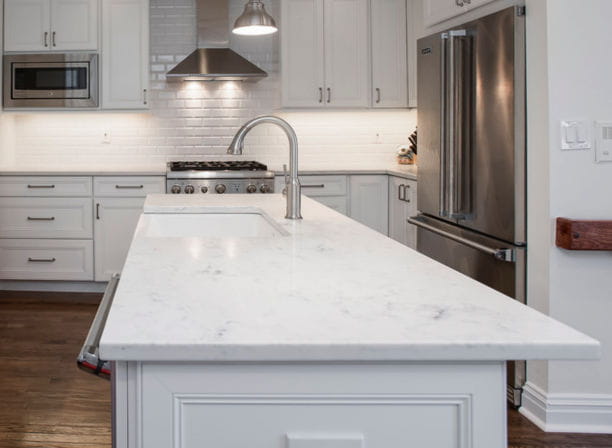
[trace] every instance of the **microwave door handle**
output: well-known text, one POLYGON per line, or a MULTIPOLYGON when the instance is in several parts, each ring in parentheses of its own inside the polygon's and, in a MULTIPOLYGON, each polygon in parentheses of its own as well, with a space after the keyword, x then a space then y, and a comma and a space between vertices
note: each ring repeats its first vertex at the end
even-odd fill
POLYGON ((447 61, 447 49, 448 33, 441 34, 441 48, 440 46, 441 59, 440 78, 441 82, 440 87, 440 146, 439 155, 440 159, 439 168, 439 214, 442 218, 447 215, 446 175, 446 153, 447 147, 446 143, 447 135, 447 115, 446 111, 447 99, 447 79, 446 75, 447 61))

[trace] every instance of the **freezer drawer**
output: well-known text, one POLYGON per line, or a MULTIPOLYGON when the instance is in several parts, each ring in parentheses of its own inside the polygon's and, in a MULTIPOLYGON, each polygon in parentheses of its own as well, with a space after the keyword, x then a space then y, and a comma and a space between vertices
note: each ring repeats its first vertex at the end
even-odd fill
POLYGON ((520 246, 513 246, 503 241, 497 240, 443 221, 423 215, 408 219, 410 223, 417 226, 417 247, 418 251, 500 292, 525 303, 525 248, 520 246))

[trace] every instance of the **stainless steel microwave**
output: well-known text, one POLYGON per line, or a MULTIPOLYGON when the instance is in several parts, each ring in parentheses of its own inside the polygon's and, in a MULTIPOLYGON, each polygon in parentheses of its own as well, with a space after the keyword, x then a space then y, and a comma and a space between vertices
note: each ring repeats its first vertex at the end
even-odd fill
POLYGON ((93 108, 98 106, 98 55, 94 53, 68 53, 64 54, 12 54, 4 56, 3 65, 4 87, 3 92, 3 105, 7 108, 93 108))

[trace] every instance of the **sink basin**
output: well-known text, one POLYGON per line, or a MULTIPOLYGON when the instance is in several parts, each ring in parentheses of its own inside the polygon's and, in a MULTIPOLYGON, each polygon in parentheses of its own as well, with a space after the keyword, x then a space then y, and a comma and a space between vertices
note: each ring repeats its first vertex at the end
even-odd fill
POLYGON ((143 214, 143 235, 147 237, 165 237, 169 238, 192 237, 215 237, 266 238, 289 235, 285 230, 264 214, 256 213, 212 213, 182 214, 143 214))

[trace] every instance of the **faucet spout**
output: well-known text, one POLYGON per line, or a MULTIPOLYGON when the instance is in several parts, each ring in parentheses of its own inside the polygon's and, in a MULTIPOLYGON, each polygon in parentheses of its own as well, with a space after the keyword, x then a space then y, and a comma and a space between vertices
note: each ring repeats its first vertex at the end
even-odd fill
POLYGON ((295 220, 302 219, 301 212, 301 187, 298 175, 298 144, 297 137, 294 130, 289 123, 279 117, 271 116, 260 116, 249 121, 242 126, 236 134, 227 150, 228 154, 239 155, 243 154, 244 140, 249 132, 258 125, 265 123, 277 125, 284 131, 289 141, 289 150, 290 154, 289 161, 289 178, 287 184, 287 206, 285 218, 295 220))

